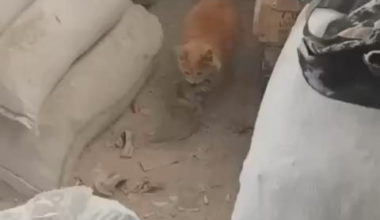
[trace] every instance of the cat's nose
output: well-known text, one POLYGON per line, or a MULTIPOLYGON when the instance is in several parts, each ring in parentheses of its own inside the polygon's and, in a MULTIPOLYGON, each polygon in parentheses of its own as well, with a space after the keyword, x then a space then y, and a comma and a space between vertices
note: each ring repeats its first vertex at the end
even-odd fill
POLYGON ((190 86, 194 86, 196 84, 194 80, 187 79, 187 81, 190 86))

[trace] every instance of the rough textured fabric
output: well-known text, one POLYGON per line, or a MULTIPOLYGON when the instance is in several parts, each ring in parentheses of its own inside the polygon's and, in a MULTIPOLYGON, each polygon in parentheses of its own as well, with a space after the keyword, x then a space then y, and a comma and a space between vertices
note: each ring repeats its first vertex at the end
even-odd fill
POLYGON ((64 184, 70 174, 71 168, 84 146, 93 138, 107 127, 112 122, 123 113, 151 71, 154 64, 154 58, 160 48, 163 37, 162 29, 157 17, 149 13, 141 6, 132 4, 127 9, 118 25, 100 41, 84 56, 74 64, 57 86, 55 90, 47 98, 39 114, 39 121, 40 135, 36 136, 33 131, 28 129, 21 125, 4 117, 0 117, 0 169, 0 177, 5 179, 20 190, 28 191, 28 185, 31 192, 56 188, 64 184))
MULTIPOLYGON (((244 163, 240 179, 240 188, 232 219, 239 220, 354 220, 362 219, 371 220, 380 220, 380 182, 379 166, 380 162, 380 111, 366 108, 329 99, 319 94, 306 83, 299 68, 296 49, 302 40, 302 32, 305 22, 305 14, 306 8, 299 18, 278 60, 264 97, 256 124, 250 151, 244 163)), ((329 10, 317 10, 311 21, 311 29, 315 34, 324 32, 327 23, 341 15, 329 10)))
MULTIPOLYGON (((305 36, 306 43, 313 48, 313 52, 320 54, 350 50, 354 49, 358 47, 369 46, 380 43, 380 0, 371 0, 348 14, 330 23, 330 21, 324 36, 320 40, 316 40, 311 36, 305 36)), ((309 27, 306 24, 306 29, 309 27)), ((318 0, 314 2, 319 2, 318 0)))
MULTIPOLYGON (((326 21, 327 27, 320 37, 309 31, 309 22, 306 22, 304 30, 304 38, 298 49, 300 63, 305 78, 309 85, 321 94, 327 97, 342 101, 369 107, 380 109, 380 101, 378 97, 380 96, 380 28, 380 1, 376 0, 371 0, 339 18, 332 21, 326 21)), ((314 9, 318 7, 319 0, 315 0, 310 5, 310 14, 314 14, 314 9)))
POLYGON ((67 71, 71 64, 97 40, 115 25, 128 5, 133 3, 125 0, 108 0, 106 5, 103 0, 40 0, 35 2, 28 9, 24 11, 0 37, 0 113, 13 120, 20 122, 28 128, 35 128, 37 124, 37 119, 41 106, 54 87, 67 71))
POLYGON ((0 34, 14 21, 21 12, 31 4, 35 1, 33 0, 0 0, 0 34))

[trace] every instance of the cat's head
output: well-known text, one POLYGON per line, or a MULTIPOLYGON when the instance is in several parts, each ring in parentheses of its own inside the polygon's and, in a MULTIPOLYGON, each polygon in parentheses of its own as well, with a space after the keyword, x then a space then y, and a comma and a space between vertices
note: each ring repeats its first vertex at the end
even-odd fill
POLYGON ((220 70, 221 66, 220 61, 216 55, 214 50, 208 45, 203 43, 197 42, 191 42, 184 45, 178 46, 175 49, 176 54, 180 70, 186 80, 191 84, 198 84, 202 82, 208 78, 213 72, 220 70))

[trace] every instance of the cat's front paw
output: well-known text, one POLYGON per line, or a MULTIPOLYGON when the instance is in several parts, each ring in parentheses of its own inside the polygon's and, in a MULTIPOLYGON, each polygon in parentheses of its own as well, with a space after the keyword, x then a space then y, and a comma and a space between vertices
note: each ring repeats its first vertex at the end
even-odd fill
POLYGON ((212 91, 212 86, 211 81, 204 81, 203 83, 196 86, 195 91, 198 93, 207 93, 212 91))

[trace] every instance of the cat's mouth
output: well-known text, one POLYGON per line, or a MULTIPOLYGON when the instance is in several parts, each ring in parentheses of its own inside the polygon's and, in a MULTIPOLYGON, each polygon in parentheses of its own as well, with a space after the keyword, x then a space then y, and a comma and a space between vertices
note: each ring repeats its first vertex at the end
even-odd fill
POLYGON ((207 79, 199 83, 193 82, 194 83, 189 83, 191 87, 195 87, 202 84, 204 85, 205 84, 210 84, 211 82, 211 80, 207 79))

